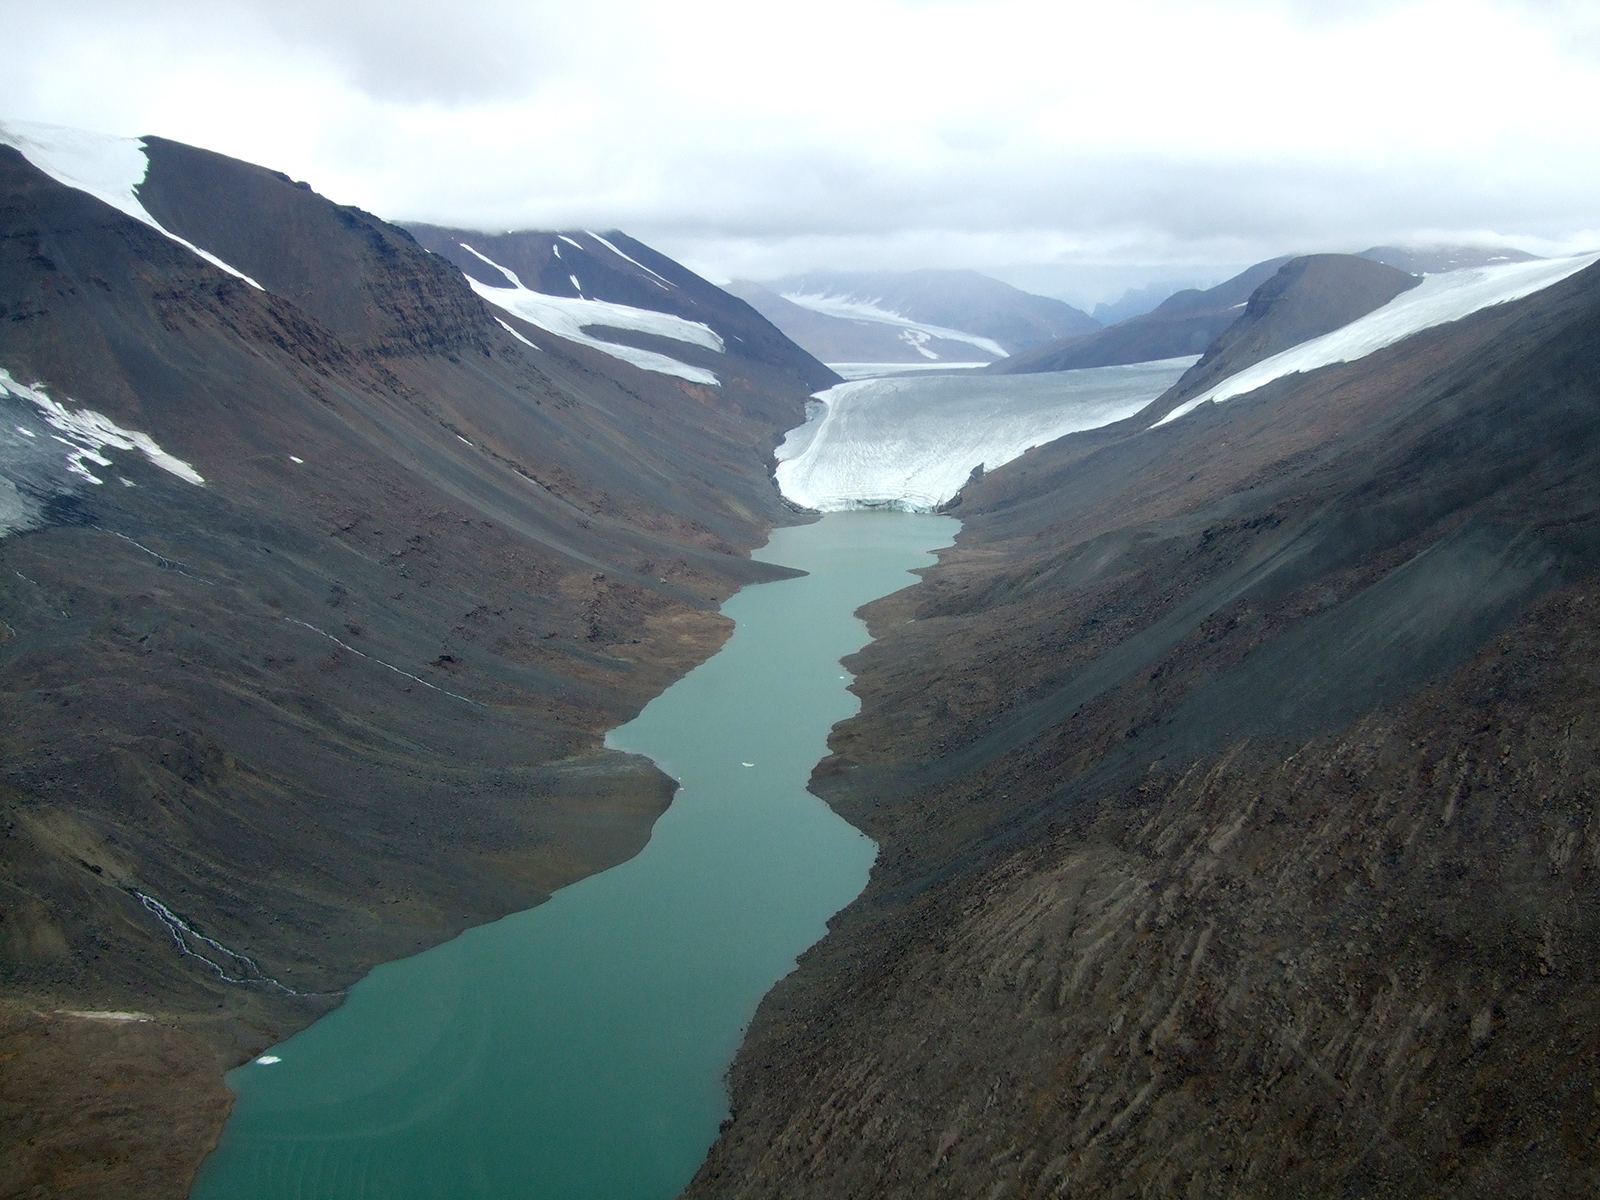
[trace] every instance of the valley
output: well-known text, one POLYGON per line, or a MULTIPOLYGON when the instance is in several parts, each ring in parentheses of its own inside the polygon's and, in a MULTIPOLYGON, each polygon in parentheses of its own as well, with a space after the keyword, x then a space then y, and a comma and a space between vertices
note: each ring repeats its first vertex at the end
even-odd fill
POLYGON ((0 1196, 358 1195, 799 1197, 1587 1194, 1596 1187, 1596 1041, 1595 585, 1600 559, 1600 264, 1593 252, 1541 259, 1503 246, 1394 247, 1276 257, 1111 324, 970 271, 818 272, 719 287, 628 233, 391 223, 270 169, 159 137, 126 139, 6 122, 0 134, 0 1196))

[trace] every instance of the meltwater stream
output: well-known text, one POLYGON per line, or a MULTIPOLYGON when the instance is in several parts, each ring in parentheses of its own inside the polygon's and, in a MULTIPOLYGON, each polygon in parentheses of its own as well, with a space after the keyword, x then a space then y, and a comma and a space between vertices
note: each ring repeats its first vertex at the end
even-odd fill
POLYGON ((777 530, 758 558, 807 570, 803 578, 746 588, 723 606, 737 627, 726 647, 607 738, 609 746, 648 755, 683 785, 643 851, 631 861, 559 891, 543 906, 467 932, 447 945, 373 971, 338 1010, 272 1051, 278 1062, 248 1064, 229 1075, 238 1100, 217 1152, 205 1164, 194 1194, 204 1200, 513 1197, 531 1200, 668 1200, 687 1184, 727 1115, 723 1074, 761 997, 825 931, 826 920, 860 892, 875 854, 874 844, 804 790, 831 727, 858 708, 838 660, 868 641, 855 608, 915 581, 906 573, 954 538, 955 519, 884 512, 843 512, 807 526, 777 530))

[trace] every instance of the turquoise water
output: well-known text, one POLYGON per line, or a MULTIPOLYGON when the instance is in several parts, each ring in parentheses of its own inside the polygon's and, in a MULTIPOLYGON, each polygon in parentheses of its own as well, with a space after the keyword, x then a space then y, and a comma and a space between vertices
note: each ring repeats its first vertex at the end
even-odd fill
POLYGON ((335 1012, 273 1050, 281 1062, 243 1066, 228 1076, 238 1100, 217 1152, 207 1161, 193 1195, 202 1200, 515 1197, 531 1200, 669 1200, 689 1182, 727 1113, 723 1074, 760 999, 865 884, 876 846, 803 789, 832 726, 858 709, 838 660, 868 641, 855 608, 915 581, 906 570, 932 562, 931 549, 949 544, 959 526, 953 518, 845 511, 807 526, 778 530, 757 558, 807 570, 807 577, 747 588, 725 604, 737 628, 724 649, 607 737, 608 746, 648 755, 683 785, 642 853, 616 868, 563 889, 544 905, 474 930, 430 951, 374 970, 335 1012))

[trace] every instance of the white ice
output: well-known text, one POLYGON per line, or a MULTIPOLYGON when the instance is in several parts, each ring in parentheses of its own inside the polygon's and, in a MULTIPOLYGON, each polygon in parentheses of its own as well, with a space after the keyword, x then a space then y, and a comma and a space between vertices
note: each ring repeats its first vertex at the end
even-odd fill
POLYGON ((997 376, 963 374, 894 376, 846 382, 817 395, 807 424, 790 431, 778 451, 776 477, 783 495, 795 503, 821 511, 883 506, 909 511, 930 511, 953 497, 980 463, 987 471, 1017 457, 1031 447, 1132 416, 1177 380, 1196 359, 1190 358, 1053 373, 997 376))
POLYGON ((43 393, 41 385, 27 386, 17 383, 7 371, 0 367, 0 391, 35 404, 47 424, 58 432, 53 436, 67 448, 66 458, 69 470, 89 482, 100 484, 104 482, 85 466, 86 461, 105 468, 113 463, 100 452, 106 449, 138 450, 154 465, 195 485, 204 485, 204 478, 188 464, 166 452, 145 433, 124 429, 101 414, 85 409, 73 412, 43 393))
POLYGON ((515 339, 536 350, 540 349, 538 346, 519 332, 503 319, 496 318, 497 322, 515 339))
POLYGON ((829 363, 825 364, 845 381, 850 381, 891 375, 922 372, 973 369, 990 365, 984 362, 940 362, 879 363, 829 363))
POLYGON ((1467 269, 1426 276, 1421 283, 1377 310, 1337 330, 1285 350, 1227 378, 1171 412, 1151 428, 1174 421, 1206 402, 1222 402, 1255 390, 1283 376, 1362 358, 1429 328, 1457 320, 1488 307, 1520 299, 1551 286, 1599 260, 1600 253, 1574 257, 1467 269))
MULTIPOLYGON (((711 386, 719 386, 719 381, 713 372, 684 363, 663 354, 603 340, 586 332, 590 327, 637 331, 683 342, 721 353, 725 352, 724 340, 709 326, 673 315, 599 300, 550 296, 518 285, 511 288, 490 287, 468 276, 469 285, 487 302, 557 336, 598 350, 640 368, 711 386)), ((473 253, 515 280, 514 274, 473 249, 473 253)))
POLYGON ((917 321, 870 303, 844 297, 794 292, 782 294, 785 300, 820 314, 841 319, 871 322, 919 332, 932 337, 969 344, 999 358, 1009 357, 1007 353, 997 342, 974 334, 917 321))
POLYGON ((261 1065, 270 1065, 278 1063, 282 1061, 280 1056, 265 1054, 256 1058, 254 1061, 261 1065))
POLYGON ((585 230, 587 234, 614 254, 649 274, 658 282, 658 287, 669 288, 675 285, 650 268, 632 258, 606 239, 591 231, 585 230))
POLYGON ((29 122, 0 122, 0 142, 18 150, 30 163, 64 185, 83 191, 163 234, 219 268, 262 291, 261 284, 215 256, 166 230, 146 211, 135 190, 144 180, 149 163, 140 140, 29 122))

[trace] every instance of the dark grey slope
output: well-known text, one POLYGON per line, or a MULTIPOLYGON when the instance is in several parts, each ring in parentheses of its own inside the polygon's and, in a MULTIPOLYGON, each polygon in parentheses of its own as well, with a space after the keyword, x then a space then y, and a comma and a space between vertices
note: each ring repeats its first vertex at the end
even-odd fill
MULTIPOLYGON (((600 735, 714 650, 728 628, 715 609, 738 585, 776 573, 744 555, 785 512, 767 474, 775 439, 803 417, 804 385, 742 364, 722 389, 697 388, 555 340, 533 352, 501 330, 458 272, 378 220, 337 206, 268 171, 168 145, 155 151, 146 202, 187 236, 262 280, 264 293, 0 147, 0 366, 74 410, 85 406, 150 437, 206 477, 199 488, 118 450, 99 487, 69 473, 42 413, 24 400, 0 400, 0 469, 29 494, 33 527, 0 540, 0 1041, 12 1012, 103 1009, 155 1012, 165 1045, 189 1046, 211 1075, 305 1023, 375 963, 427 947, 636 852, 670 794, 670 782, 640 762, 602 751, 600 735), (304 997, 261 983, 229 983, 180 950, 135 892, 152 896, 304 997), (13 447, 50 447, 55 471, 13 471, 13 447)), ((111 1066, 73 1056, 82 1040, 33 1034, 0 1050, 6 1096, 33 1124, 0 1121, 0 1157, 12 1177, 46 1184, 60 1154, 105 1182, 100 1194, 180 1197, 226 1112, 226 1092, 179 1089, 164 1059, 125 1040, 111 1066), (103 1067, 128 1085, 88 1107, 67 1084, 103 1067)))
POLYGON ((1512 247, 1447 246, 1421 247, 1379 246, 1360 252, 1359 257, 1386 264, 1414 275, 1442 273, 1454 270, 1519 262, 1534 261, 1539 257, 1512 247))
POLYGON ((733 1116, 688 1194, 693 1197, 1003 1195, 1442 1196, 1592 1194, 1600 1178, 1586 1132, 1600 1126, 1600 970, 1600 839, 1594 827, 1600 649, 1600 269, 1591 268, 1543 292, 1150 431, 1062 439, 969 485, 960 539, 919 587, 868 607, 880 639, 852 661, 863 710, 836 730, 813 787, 883 847, 867 891, 762 1005, 730 1074, 733 1116))
POLYGON ((1260 263, 1209 290, 1188 289, 1174 294, 1150 312, 1094 333, 1055 342, 986 368, 994 373, 1033 373, 1122 364, 1202 354, 1221 333, 1241 315, 1250 296, 1258 286, 1273 275, 1290 258, 1284 257, 1260 263))
MULTIPOLYGON (((603 300, 675 315, 710 326, 723 337, 729 355, 785 372, 810 392, 830 386, 839 379, 748 304, 618 230, 602 234, 604 242, 588 231, 557 232, 530 230, 493 234, 413 223, 407 229, 423 247, 489 287, 509 287, 507 277, 467 249, 467 245, 512 271, 525 287, 550 295, 603 300)), ((682 358, 682 348, 662 350, 682 358)))
POLYGON ((1155 419, 1217 382, 1283 350, 1340 328, 1382 306, 1419 283, 1421 278, 1360 256, 1325 254, 1293 259, 1253 292, 1243 312, 1169 390, 1140 417, 1155 419))
POLYGON ((992 339, 1013 354, 1060 337, 1091 332, 1100 326, 1093 318, 1062 301, 1025 292, 975 271, 930 269, 904 272, 848 273, 816 272, 788 277, 765 284, 772 292, 829 295, 874 305, 917 321, 992 339))
POLYGON ((392 353, 446 353, 485 345, 495 326, 481 302, 443 265, 422 251, 406 233, 353 206, 338 206, 281 173, 160 137, 145 137, 149 168, 138 194, 146 209, 163 227, 210 252, 294 304, 350 346, 392 353))

